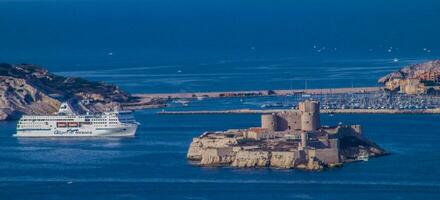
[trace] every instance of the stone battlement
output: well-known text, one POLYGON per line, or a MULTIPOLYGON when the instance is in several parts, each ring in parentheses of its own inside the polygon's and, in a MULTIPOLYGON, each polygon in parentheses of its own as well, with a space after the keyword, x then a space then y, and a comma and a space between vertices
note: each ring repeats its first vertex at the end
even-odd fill
POLYGON ((275 113, 262 115, 261 120, 261 127, 266 129, 270 131, 288 131, 293 130, 312 131, 317 130, 320 126, 320 115, 319 102, 314 101, 310 101, 306 101, 299 104, 299 110, 287 110, 279 113, 275 113))

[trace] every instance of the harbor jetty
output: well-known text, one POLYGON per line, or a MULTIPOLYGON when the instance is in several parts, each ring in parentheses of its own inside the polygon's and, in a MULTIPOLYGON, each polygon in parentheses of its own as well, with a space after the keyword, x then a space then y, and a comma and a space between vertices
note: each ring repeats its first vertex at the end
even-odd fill
POLYGON ((265 167, 291 169, 291 168, 315 171, 341 166, 345 163, 356 161, 368 161, 368 158, 386 155, 387 151, 363 136, 361 125, 320 126, 320 109, 319 102, 313 101, 300 102, 299 110, 285 110, 261 115, 261 127, 255 127, 247 129, 234 129, 225 131, 207 132, 198 137, 193 138, 187 153, 187 158, 200 166, 228 166, 242 168, 254 168, 265 167))
POLYGON ((264 96, 282 96, 300 94, 308 94, 312 95, 327 94, 336 94, 359 93, 368 93, 380 91, 384 89, 383 87, 352 87, 348 88, 333 88, 311 89, 303 89, 281 90, 264 90, 242 91, 234 91, 212 92, 200 92, 178 93, 167 93, 145 94, 134 94, 132 95, 141 99, 158 98, 168 98, 172 99, 191 98, 211 98, 234 97, 241 97, 264 96))
MULTIPOLYGON (((430 109, 408 110, 409 109, 404 110, 392 109, 321 109, 319 113, 326 114, 440 114, 440 109, 438 108, 436 109, 430 109)), ((217 114, 265 114, 284 111, 286 109, 270 109, 266 110, 248 109, 235 109, 231 110, 213 110, 191 111, 161 111, 156 114, 165 115, 196 115, 217 114)))

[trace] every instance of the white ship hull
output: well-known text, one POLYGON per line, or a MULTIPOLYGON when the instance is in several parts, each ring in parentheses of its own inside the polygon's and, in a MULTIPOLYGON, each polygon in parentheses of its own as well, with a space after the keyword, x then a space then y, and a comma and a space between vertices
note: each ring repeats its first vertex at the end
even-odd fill
POLYGON ((17 130, 17 133, 13 136, 18 137, 119 137, 134 136, 136 132, 138 124, 130 124, 128 125, 119 127, 105 128, 79 127, 81 128, 63 128, 41 129, 17 130))
POLYGON ((23 115, 17 123, 17 133, 13 136, 20 137, 115 137, 134 136, 137 129, 138 125, 131 111, 121 111, 105 112, 93 114, 77 115, 67 103, 62 103, 57 114, 53 115, 37 116, 23 115))

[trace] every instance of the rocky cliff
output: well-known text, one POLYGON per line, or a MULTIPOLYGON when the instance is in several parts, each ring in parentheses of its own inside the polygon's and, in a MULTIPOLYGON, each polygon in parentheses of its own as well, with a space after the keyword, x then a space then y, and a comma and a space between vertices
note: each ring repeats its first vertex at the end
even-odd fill
POLYGON ((380 78, 378 81, 380 83, 384 83, 397 79, 408 79, 412 78, 419 79, 424 79, 426 75, 433 74, 431 75, 440 74, 440 60, 432 60, 434 61, 429 61, 424 63, 416 64, 404 67, 397 71, 380 78))
POLYGON ((146 105, 154 105, 164 103, 159 99, 151 99, 147 101, 143 101, 121 90, 117 86, 90 81, 80 78, 59 76, 49 72, 45 69, 35 65, 24 64, 16 65, 6 64, 0 64, 0 120, 15 119, 23 114, 50 114, 56 111, 61 101, 69 101, 79 112, 83 111, 98 112, 112 109, 126 105, 128 106, 136 106, 142 108, 146 105))

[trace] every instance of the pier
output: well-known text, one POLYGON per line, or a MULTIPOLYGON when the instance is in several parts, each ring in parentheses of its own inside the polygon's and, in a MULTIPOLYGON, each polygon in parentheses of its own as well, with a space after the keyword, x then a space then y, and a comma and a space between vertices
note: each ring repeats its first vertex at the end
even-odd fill
POLYGON ((440 114, 440 96, 423 94, 417 95, 410 95, 386 91, 383 87, 353 87, 349 88, 304 89, 288 90, 265 90, 243 91, 205 92, 177 93, 141 94, 133 95, 145 101, 155 99, 185 99, 182 105, 186 106, 190 102, 194 100, 201 100, 207 98, 229 98, 237 97, 241 98, 252 97, 274 97, 273 102, 261 104, 261 109, 256 108, 224 110, 212 110, 190 111, 186 110, 178 111, 162 111, 157 114, 168 114, 172 115, 187 114, 259 114, 279 112, 288 109, 295 109, 298 102, 309 99, 321 102, 321 113, 346 114, 440 114))
MULTIPOLYGON (((429 109, 409 110, 387 109, 321 109, 319 113, 326 114, 440 114, 440 109, 438 108, 436 109, 429 109)), ((163 115, 198 115, 219 114, 267 114, 281 112, 287 109, 275 109, 265 110, 243 109, 237 109, 235 110, 218 110, 212 111, 208 110, 198 111, 163 111, 156 113, 163 115)))
POLYGON ((233 97, 237 97, 260 96, 281 96, 299 94, 308 94, 312 95, 325 94, 337 94, 360 93, 367 93, 380 91, 384 89, 384 87, 353 87, 351 88, 334 88, 312 89, 304 89, 282 90, 264 90, 242 91, 206 92, 198 92, 176 93, 167 93, 145 94, 134 94, 133 96, 144 99, 159 98, 210 98, 233 97))

